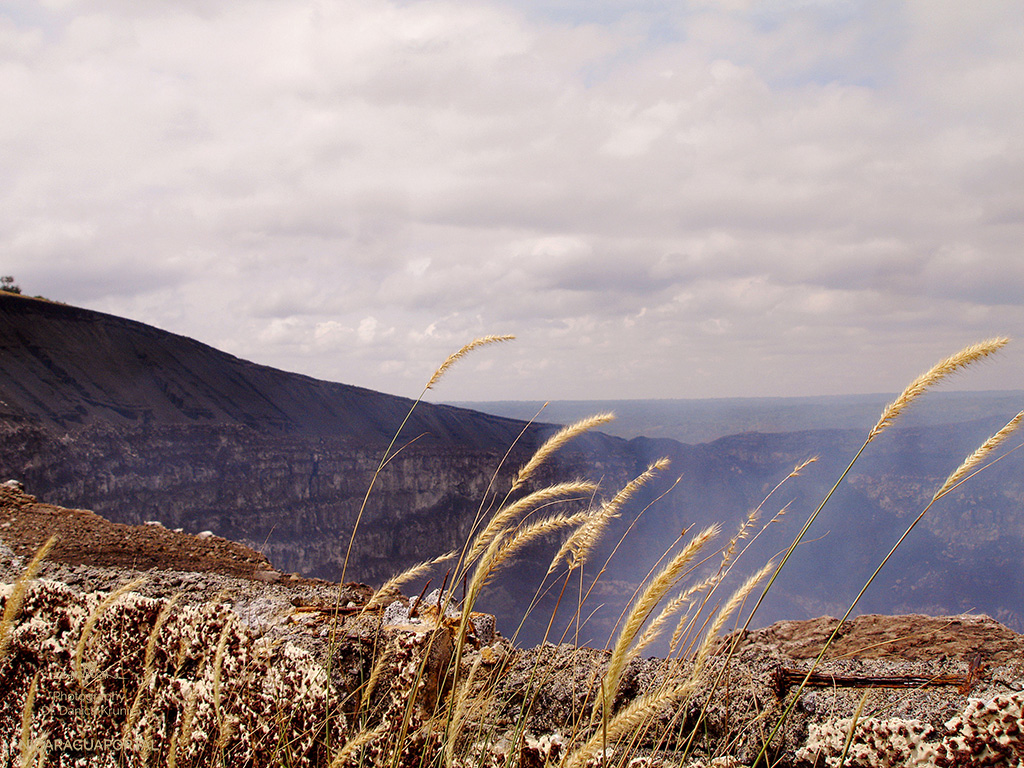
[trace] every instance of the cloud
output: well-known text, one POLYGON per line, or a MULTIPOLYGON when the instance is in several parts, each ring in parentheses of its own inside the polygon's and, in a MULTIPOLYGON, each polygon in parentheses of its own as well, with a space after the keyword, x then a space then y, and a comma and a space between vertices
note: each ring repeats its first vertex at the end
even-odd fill
MULTIPOLYGON (((0 11, 0 99, 19 106, 0 125, 0 236, 4 266, 27 291, 134 317, 264 363, 404 394, 416 394, 439 360, 476 334, 513 331, 521 341, 447 382, 445 397, 621 397, 852 392, 900 388, 903 378, 979 334, 1013 331, 1023 323, 1024 117, 1015 89, 1024 74, 1024 23, 1009 4, 799 2, 585 3, 259 0, 248 4, 15 0, 0 11), (904 371, 911 350, 921 364, 904 371)), ((1003 385, 1015 387, 1024 366, 1013 362, 1003 385)))

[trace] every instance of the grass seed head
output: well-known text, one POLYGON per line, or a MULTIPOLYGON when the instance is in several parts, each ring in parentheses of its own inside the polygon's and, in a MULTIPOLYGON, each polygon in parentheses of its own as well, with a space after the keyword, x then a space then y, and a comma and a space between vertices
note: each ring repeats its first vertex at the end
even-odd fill
POLYGON ((465 345, 459 350, 448 357, 434 373, 424 389, 429 390, 433 388, 453 365, 467 355, 478 348, 492 344, 515 340, 515 335, 488 335, 474 340, 465 345))
POLYGON ((548 458, 577 436, 614 420, 615 416, 610 412, 591 416, 564 427, 543 443, 527 463, 517 474, 512 485, 513 490, 524 484, 548 458))
POLYGON ((940 498, 954 488, 962 481, 1002 444, 1020 425, 1024 417, 1024 411, 1021 411, 1009 421, 1006 425, 993 435, 958 467, 947 479, 933 497, 933 501, 940 498))
POLYGON ((977 361, 992 355, 1008 343, 1009 339, 1005 337, 997 337, 967 347, 938 363, 929 370, 912 381, 903 391, 900 396, 886 407, 874 428, 870 432, 867 441, 871 441, 893 422, 916 399, 937 383, 977 361))
POLYGON ((56 542, 56 536, 51 536, 47 542, 40 548, 26 567, 23 573, 15 582, 12 590, 6 601, 3 613, 0 617, 0 661, 4 658, 9 650, 11 635, 13 631, 14 623, 23 606, 29 583, 38 575, 44 561, 56 542))

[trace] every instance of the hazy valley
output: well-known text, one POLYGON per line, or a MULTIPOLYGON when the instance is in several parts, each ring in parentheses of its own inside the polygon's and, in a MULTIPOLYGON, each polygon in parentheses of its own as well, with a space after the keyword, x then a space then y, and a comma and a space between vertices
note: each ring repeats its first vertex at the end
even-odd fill
MULTIPOLYGON (((0 476, 21 479, 32 494, 58 505, 89 508, 116 522, 158 521, 193 532, 208 529, 261 550, 281 570, 337 579, 361 501, 384 449, 411 404, 409 400, 256 366, 190 340, 120 318, 26 298, 0 295, 0 476)), ((602 606, 580 638, 601 645, 636 583, 685 529, 722 522, 724 540, 796 464, 816 454, 820 459, 782 487, 763 510, 764 522, 788 504, 787 513, 767 528, 736 568, 744 577, 785 547, 860 445, 886 397, 804 400, 620 403, 618 429, 647 431, 645 438, 594 433, 567 448, 536 482, 591 476, 609 495, 660 456, 671 458, 672 467, 631 506, 604 539, 606 552, 633 523, 591 602, 602 606), (718 423, 738 433, 690 443, 675 438, 706 434, 718 423), (634 524, 637 512, 664 493, 634 524)), ((869 574, 949 472, 1020 408, 1015 394, 933 393, 916 405, 911 417, 872 444, 796 553, 754 624, 842 613, 869 574)), ((407 565, 460 545, 472 527, 496 468, 525 425, 514 419, 424 402, 402 433, 410 444, 380 474, 357 536, 346 578, 375 584, 407 565)), ((1018 552, 1024 544, 1024 498, 1018 453, 974 478, 933 510, 889 565, 862 603, 861 612, 946 614, 982 611, 1020 630, 1024 577, 1018 552)), ((520 579, 542 577, 554 548, 550 545, 533 548, 482 602, 506 628, 531 594, 520 579)), ((492 486, 503 493, 511 473, 554 427, 540 424, 527 428, 492 486)), ((554 422, 581 413, 585 405, 553 403, 542 418, 554 422)), ((522 636, 528 644, 540 636, 534 626, 522 636)))

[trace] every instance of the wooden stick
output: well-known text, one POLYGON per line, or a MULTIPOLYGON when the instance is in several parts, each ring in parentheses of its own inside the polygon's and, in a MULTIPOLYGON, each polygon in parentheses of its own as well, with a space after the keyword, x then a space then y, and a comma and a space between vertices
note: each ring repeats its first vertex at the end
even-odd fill
POLYGON ((806 671, 792 668, 781 668, 778 675, 780 688, 785 689, 792 685, 798 685, 807 677, 806 687, 863 688, 867 687, 890 688, 911 688, 949 686, 963 687, 974 681, 964 675, 942 675, 929 677, 908 675, 894 676, 848 675, 835 675, 818 672, 812 674, 808 677, 806 671))

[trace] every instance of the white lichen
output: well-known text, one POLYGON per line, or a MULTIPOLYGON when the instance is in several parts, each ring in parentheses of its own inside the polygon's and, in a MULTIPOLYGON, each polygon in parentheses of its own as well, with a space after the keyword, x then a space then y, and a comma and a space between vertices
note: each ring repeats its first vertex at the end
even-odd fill
MULTIPOLYGON (((958 766, 1004 766, 1008 768, 1024 768, 1024 691, 997 696, 989 701, 971 699, 962 713, 948 720, 940 730, 918 720, 888 719, 866 719, 857 723, 844 765, 886 768, 893 766, 935 766, 939 768, 958 766)), ((808 742, 796 754, 797 759, 812 763, 821 758, 829 768, 837 768, 852 725, 848 718, 809 726, 808 742)))
MULTIPOLYGON (((337 704, 324 668, 314 662, 309 652, 288 643, 275 643, 239 621, 229 621, 230 610, 222 603, 176 607, 159 626, 156 620, 167 601, 127 592, 100 611, 106 593, 81 594, 58 582, 40 581, 32 585, 13 631, 10 651, 0 665, 0 729, 0 764, 6 764, 18 754, 21 720, 31 678, 39 674, 38 690, 31 715, 32 734, 49 733, 49 764, 101 766, 166 759, 173 741, 176 764, 189 765, 223 762, 242 764, 276 755, 296 766, 319 765, 327 726, 340 735, 345 718, 326 716, 337 704), (223 635, 222 668, 216 669, 212 658, 223 635), (147 639, 156 632, 154 648, 147 661, 147 639)), ((0 612, 11 589, 0 585, 0 612)))

